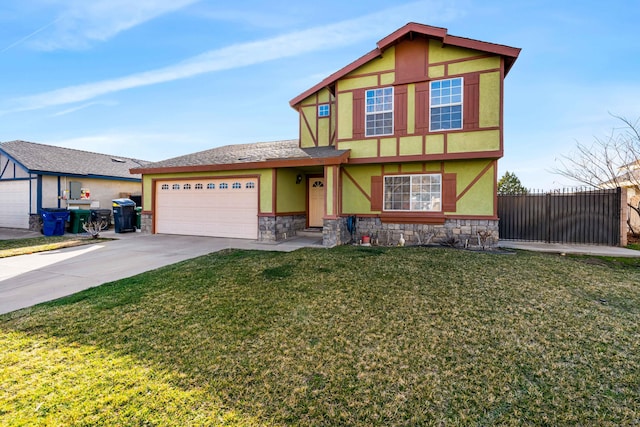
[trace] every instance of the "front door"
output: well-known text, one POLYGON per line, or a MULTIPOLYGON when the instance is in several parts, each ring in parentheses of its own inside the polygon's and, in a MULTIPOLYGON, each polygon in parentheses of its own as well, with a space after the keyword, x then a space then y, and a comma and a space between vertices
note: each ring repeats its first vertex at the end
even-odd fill
POLYGON ((308 193, 309 197, 308 216, 308 227, 323 227, 324 205, 325 198, 324 183, 324 178, 320 177, 317 178, 313 177, 308 180, 308 193))

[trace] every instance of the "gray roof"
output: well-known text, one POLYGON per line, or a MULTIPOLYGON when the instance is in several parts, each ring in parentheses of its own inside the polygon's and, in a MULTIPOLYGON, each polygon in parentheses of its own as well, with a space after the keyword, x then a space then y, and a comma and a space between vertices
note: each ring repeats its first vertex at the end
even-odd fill
POLYGON ((299 148, 299 140, 285 140, 279 141, 229 145, 198 152, 161 161, 146 165, 144 169, 198 166, 238 164, 270 161, 274 160, 317 159, 326 159, 339 157, 349 150, 337 150, 333 147, 299 148))
POLYGON ((130 173, 130 169, 146 165, 150 162, 137 159, 59 147, 23 141, 12 141, 0 143, 0 150, 32 172, 52 173, 60 174, 140 179, 142 175, 130 173))

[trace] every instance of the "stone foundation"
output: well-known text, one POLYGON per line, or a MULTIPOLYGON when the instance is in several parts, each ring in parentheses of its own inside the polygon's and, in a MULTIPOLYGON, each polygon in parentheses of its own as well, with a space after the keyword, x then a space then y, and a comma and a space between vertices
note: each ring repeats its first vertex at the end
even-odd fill
POLYGON ((490 248, 496 247, 498 243, 498 220, 473 220, 447 219, 443 225, 423 224, 396 224, 382 223, 379 218, 359 217, 356 222, 356 229, 354 236, 356 242, 360 241, 364 235, 370 235, 381 246, 392 246, 397 245, 402 234, 406 245, 435 244, 445 244, 460 247, 466 246, 473 247, 479 247, 484 246, 490 248), (483 243, 482 236, 490 233, 483 243))
POLYGON ((297 231, 304 230, 306 226, 306 215, 288 215, 284 216, 265 216, 259 217, 259 232, 258 241, 278 241, 295 236, 297 231))
POLYGON ((31 231, 35 231, 40 232, 42 229, 42 220, 40 215, 38 214, 30 214, 29 217, 29 230, 31 231))

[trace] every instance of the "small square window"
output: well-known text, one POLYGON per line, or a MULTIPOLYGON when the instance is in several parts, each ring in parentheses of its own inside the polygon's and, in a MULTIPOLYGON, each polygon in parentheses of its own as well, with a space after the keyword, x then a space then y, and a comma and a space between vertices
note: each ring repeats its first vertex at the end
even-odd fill
POLYGON ((330 114, 330 105, 328 104, 322 104, 318 106, 318 117, 328 117, 330 114))

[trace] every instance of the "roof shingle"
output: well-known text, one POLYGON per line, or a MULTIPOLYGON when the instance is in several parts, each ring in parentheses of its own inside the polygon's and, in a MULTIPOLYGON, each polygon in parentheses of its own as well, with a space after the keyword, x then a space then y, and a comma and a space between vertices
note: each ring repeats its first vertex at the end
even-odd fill
POLYGON ((6 154, 32 172, 38 172, 77 175, 87 175, 136 179, 140 179, 142 175, 130 173, 130 169, 147 165, 149 162, 142 160, 59 147, 23 141, 12 141, 0 143, 0 151, 4 151, 6 154))

